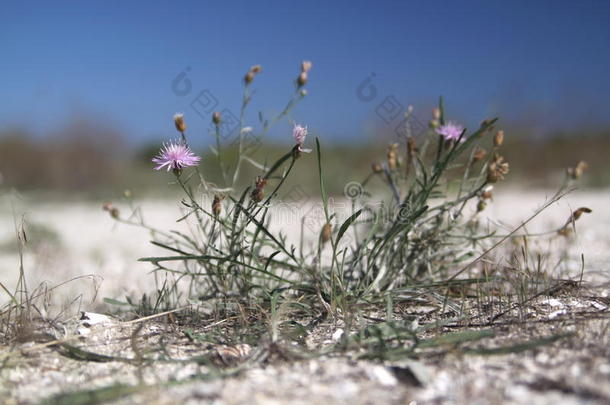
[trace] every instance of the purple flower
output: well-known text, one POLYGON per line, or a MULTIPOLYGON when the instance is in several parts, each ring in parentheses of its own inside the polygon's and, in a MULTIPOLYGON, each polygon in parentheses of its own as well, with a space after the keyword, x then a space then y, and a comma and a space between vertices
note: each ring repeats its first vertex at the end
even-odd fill
POLYGON ((154 170, 159 170, 167 166, 167 171, 174 170, 181 170, 185 167, 192 166, 197 166, 201 158, 195 155, 186 144, 179 142, 172 142, 174 141, 164 144, 162 148, 156 157, 151 160, 158 165, 154 170))
POLYGON ((302 148, 305 141, 305 139, 308 133, 307 128, 302 126, 295 123, 294 125, 293 132, 293 136, 297 144, 297 148, 299 152, 310 153, 311 149, 302 148))
MULTIPOLYGON (((436 129, 437 134, 443 136, 446 141, 457 141, 464 130, 464 127, 456 123, 452 122, 448 122, 447 124, 441 126, 436 129)), ((462 142, 466 139, 462 138, 462 142)))

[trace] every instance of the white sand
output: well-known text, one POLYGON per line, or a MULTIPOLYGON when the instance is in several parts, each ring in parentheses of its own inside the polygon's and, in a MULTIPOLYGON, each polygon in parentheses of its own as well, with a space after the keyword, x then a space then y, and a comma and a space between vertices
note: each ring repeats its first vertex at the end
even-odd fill
MULTIPOLYGON (((121 298, 126 295, 137 297, 144 292, 150 292, 154 287, 154 279, 149 273, 153 266, 136 260, 141 257, 169 254, 168 252, 149 244, 149 232, 143 229, 116 223, 101 208, 101 202, 97 203, 77 201, 61 203, 47 203, 26 198, 16 201, 17 221, 23 213, 28 223, 42 224, 57 233, 60 239, 60 244, 39 243, 35 249, 27 248, 24 263, 30 289, 43 281, 47 281, 49 287, 78 276, 90 275, 95 277, 72 282, 56 290, 63 300, 83 294, 83 306, 90 306, 97 288, 97 303, 104 297, 121 298)), ((578 236, 575 243, 570 249, 574 265, 578 266, 579 252, 585 253, 587 271, 610 275, 610 212, 607 208, 610 201, 610 191, 581 192, 576 191, 552 206, 527 227, 530 232, 556 228, 564 223, 572 210, 582 206, 591 208, 594 213, 582 217, 577 223, 578 236)), ((504 221, 511 230, 535 211, 553 193, 522 191, 508 191, 498 194, 485 212, 488 218, 504 221)), ((148 222, 160 229, 185 229, 184 224, 176 224, 175 220, 181 215, 177 201, 147 200, 139 203, 148 222)), ((19 266, 18 255, 14 252, 3 251, 0 255, 0 282, 10 289, 14 288, 17 279, 19 266)), ((4 196, 0 208, 0 244, 5 244, 15 240, 14 219, 8 197, 4 196)), ((274 217, 273 227, 284 231, 295 242, 300 232, 299 216, 284 211, 274 217)), ((311 214, 313 202, 300 205, 301 212, 311 214)), ((347 210, 348 205, 337 202, 335 207, 346 207, 346 211, 338 214, 341 219, 350 214, 347 210)), ((7 296, 0 291, 0 302, 6 302, 7 296)), ((124 215, 129 211, 125 206, 118 205, 124 215)))

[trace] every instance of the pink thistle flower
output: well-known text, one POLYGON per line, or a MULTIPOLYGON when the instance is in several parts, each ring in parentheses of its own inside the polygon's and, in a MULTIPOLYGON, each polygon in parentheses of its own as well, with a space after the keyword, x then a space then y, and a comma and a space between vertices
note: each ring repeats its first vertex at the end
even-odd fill
MULTIPOLYGON (((464 127, 456 123, 452 122, 448 122, 447 124, 441 126, 436 129, 436 133, 443 136, 446 141, 457 141, 460 137, 464 130, 464 127)), ((462 138, 462 142, 466 139, 462 138)))
POLYGON ((187 145, 181 142, 172 142, 174 141, 164 144, 158 155, 151 160, 158 165, 154 170, 159 170, 167 166, 167 171, 174 170, 181 171, 184 167, 193 166, 197 166, 201 158, 193 153, 187 145))
POLYGON ((294 125, 293 132, 293 136, 297 144, 297 149, 299 152, 310 153, 312 149, 309 149, 303 148, 304 143, 306 137, 308 133, 307 127, 304 127, 295 123, 294 125))

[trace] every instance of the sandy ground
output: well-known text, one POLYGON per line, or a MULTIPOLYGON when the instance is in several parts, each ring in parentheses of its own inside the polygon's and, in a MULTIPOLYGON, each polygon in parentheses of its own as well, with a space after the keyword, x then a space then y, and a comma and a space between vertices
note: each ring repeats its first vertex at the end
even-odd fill
MULTIPOLYGON (((55 240, 47 241, 45 235, 30 234, 33 246, 26 250, 24 264, 30 287, 45 281, 50 287, 79 276, 91 276, 64 285, 56 292, 64 297, 82 296, 82 304, 87 307, 104 297, 119 298, 129 295, 135 298, 155 287, 150 264, 137 262, 137 258, 167 254, 163 250, 149 244, 149 232, 140 228, 116 223, 101 208, 102 202, 46 203, 25 198, 13 199, 14 212, 9 198, 3 198, 0 208, 0 245, 6 246, 0 257, 0 282, 10 288, 14 286, 18 275, 19 261, 15 249, 15 218, 18 222, 23 214, 29 226, 42 226, 55 236, 55 240)), ((584 206, 592 209, 593 213, 582 217, 577 223, 578 236, 570 249, 571 268, 580 269, 580 253, 585 254, 586 270, 589 274, 599 273, 607 275, 610 268, 610 233, 607 229, 610 225, 610 191, 582 192, 577 190, 549 208, 528 225, 528 231, 537 232, 556 228, 564 223, 574 209, 584 206)), ((482 220, 499 221, 510 231, 528 217, 553 194, 549 192, 519 190, 499 193, 488 207, 482 220)), ((305 202, 279 216, 272 226, 284 231, 295 244, 300 231, 300 213, 313 219, 305 230, 310 238, 318 235, 312 229, 319 226, 319 203, 305 202)), ((174 221, 181 216, 179 205, 174 201, 150 200, 136 201, 148 223, 160 229, 187 229, 174 221)), ((348 204, 338 201, 334 206, 340 218, 349 216, 348 204)), ((123 216, 130 212, 127 207, 118 203, 123 216)), ((4 295, 0 302, 6 302, 4 295)))
MULTIPOLYGON (((537 319, 555 320, 526 327, 498 326, 505 335, 521 341, 564 331, 575 333, 571 338, 526 353, 500 356, 466 356, 450 349, 406 364, 381 363, 359 360, 348 356, 275 363, 253 368, 228 379, 187 382, 190 377, 209 371, 205 365, 195 363, 135 365, 119 361, 85 362, 67 358, 57 350, 30 342, 13 348, 0 377, 0 404, 45 403, 53 395, 79 390, 103 387, 118 382, 129 384, 147 383, 146 388, 116 401, 121 404, 144 403, 148 404, 203 403, 226 404, 250 403, 267 404, 292 403, 372 404, 377 403, 420 404, 454 403, 601 404, 610 402, 610 369, 608 300, 582 297, 540 301, 535 308, 537 319), (160 387, 156 385, 172 380, 180 384, 160 387)), ((164 253, 148 243, 148 232, 139 228, 116 224, 97 202, 48 203, 25 199, 16 202, 17 219, 22 212, 29 224, 37 226, 23 260, 30 287, 45 280, 50 287, 79 276, 91 276, 60 286, 53 297, 57 303, 69 303, 76 295, 83 310, 100 310, 102 297, 122 298, 126 295, 137 297, 155 287, 148 264, 136 262, 137 258, 164 253)), ((610 213, 607 209, 610 192, 574 192, 551 207, 528 226, 528 231, 535 232, 561 226, 575 208, 586 206, 594 211, 577 222, 578 236, 571 245, 565 268, 572 274, 579 272, 581 252, 585 255, 586 271, 585 280, 607 280, 610 267, 610 213)), ((135 353, 130 343, 136 326, 111 319, 99 325, 85 326, 75 318, 65 325, 68 334, 80 333, 79 345, 97 353, 133 358, 135 353)), ((176 325, 151 322, 138 332, 138 338, 175 360, 215 351, 214 347, 190 342, 176 325)), ((512 191, 499 194, 485 212, 489 221, 502 221, 509 231, 534 212, 552 193, 526 191, 512 191)), ((18 272, 18 256, 10 247, 14 239, 14 215, 6 198, 0 211, 0 246, 4 246, 0 259, 0 281, 9 288, 13 288, 18 272)), ((140 203, 148 222, 162 229, 176 226, 175 219, 181 215, 175 202, 148 200, 140 203)), ((287 217, 275 224, 294 239, 300 227, 287 217)), ((318 332, 320 341, 332 340, 338 325, 326 324, 318 332)), ((305 213, 315 209, 315 204, 306 203, 299 206, 305 213)), ((503 345, 502 341, 490 340, 485 346, 503 345)), ((123 214, 128 210, 119 204, 123 214)), ((607 288, 600 293, 607 296, 607 288)))

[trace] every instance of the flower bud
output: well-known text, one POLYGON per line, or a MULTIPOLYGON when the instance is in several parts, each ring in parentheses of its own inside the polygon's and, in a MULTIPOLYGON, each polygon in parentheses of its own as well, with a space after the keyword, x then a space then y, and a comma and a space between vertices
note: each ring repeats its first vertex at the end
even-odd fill
POLYGON ((267 183, 267 179, 263 177, 258 176, 255 182, 255 188, 252 192, 251 194, 251 198, 255 203, 261 202, 264 198, 264 188, 267 183))
POLYGON ((332 226, 330 223, 326 223, 322 228, 320 235, 320 239, 322 243, 323 244, 327 243, 330 240, 332 232, 332 226))
POLYGON ((252 71, 248 71, 244 77, 244 81, 246 84, 250 84, 253 80, 255 75, 252 71))
POLYGON ((486 208, 487 204, 483 199, 482 199, 478 201, 477 208, 477 212, 481 212, 482 211, 486 208))
POLYGON ((387 151, 387 159, 388 167, 390 170, 394 170, 399 166, 398 155, 398 143, 395 143, 390 145, 387 151))
POLYGON ((118 208, 114 207, 112 203, 108 202, 106 203, 104 203, 102 207, 104 211, 105 211, 109 212, 110 216, 114 219, 118 219, 120 215, 118 208))
POLYGON ((212 116, 212 120, 215 125, 219 125, 221 121, 221 116, 220 112, 216 111, 217 112, 214 112, 212 116))
POLYGON ((310 61, 303 61, 301 65, 301 72, 307 73, 312 67, 312 62, 310 61))
POLYGON ((256 203, 257 203, 261 202, 264 198, 264 190, 261 188, 256 188, 252 191, 251 195, 251 199, 256 203))
POLYGON ((184 133, 186 130, 186 125, 184 119, 184 114, 180 113, 176 113, 173 117, 176 129, 181 133, 184 133))
POLYGON ((308 80, 308 76, 307 72, 301 72, 297 79, 297 85, 300 87, 304 86, 307 82, 308 80))
POLYGON ((414 138, 410 136, 407 139, 407 149, 409 157, 413 158, 418 150, 416 142, 414 138))
POLYGON ((438 121, 440 121, 441 116, 441 112, 440 108, 435 108, 432 110, 432 114, 433 120, 438 121))
POLYGON ((246 85, 250 84, 253 80, 254 78, 262 69, 261 65, 255 65, 250 68, 250 69, 246 74, 244 77, 244 81, 246 85))
POLYGON ((491 191, 483 191, 481 194, 481 199, 484 200, 491 200, 493 196, 491 191))
POLYGON ((214 216, 217 217, 220 215, 222 206, 221 201, 224 200, 225 196, 221 195, 215 195, 212 204, 212 211, 214 216))
POLYGON ((499 130, 496 134, 493 141, 494 145, 496 148, 501 146, 503 144, 504 138, 504 132, 503 130, 499 130))

